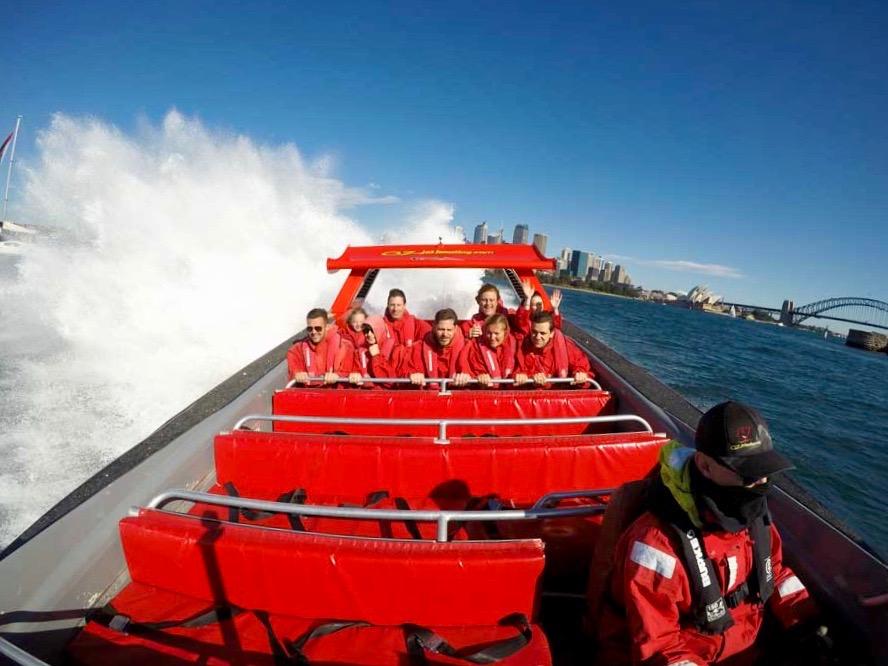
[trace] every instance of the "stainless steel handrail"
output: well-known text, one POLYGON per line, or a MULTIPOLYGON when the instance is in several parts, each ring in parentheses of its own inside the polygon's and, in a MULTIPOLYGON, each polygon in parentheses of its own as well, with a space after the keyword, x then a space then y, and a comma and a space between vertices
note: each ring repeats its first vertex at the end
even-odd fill
POLYGON ((0 636, 0 655, 7 657, 15 663, 24 666, 50 666, 45 662, 30 654, 21 648, 0 636))
MULTIPOLYGON (((383 384, 406 385, 413 384, 409 378, 380 378, 362 377, 361 384, 383 384)), ((455 383, 455 378, 425 378, 425 384, 439 384, 439 395, 448 395, 452 392, 447 387, 455 383)), ((573 378, 552 378, 547 378, 547 384, 570 384, 574 382, 573 378)), ((514 379, 492 379, 490 383, 506 385, 515 383, 514 379)), ((595 379, 587 379, 593 390, 603 390, 600 384, 595 379)), ((324 376, 310 376, 307 381, 317 383, 324 383, 324 376)), ((350 383, 349 377, 337 377, 336 383, 350 383)), ((289 380, 284 388, 294 388, 298 384, 293 380, 289 380)), ((469 379, 467 385, 479 385, 478 379, 469 379)), ((530 379, 524 384, 529 386, 533 385, 533 381, 530 379)))
POLYGON ((286 415, 250 414, 241 418, 234 426, 234 430, 242 429, 245 423, 252 421, 261 421, 299 423, 311 423, 337 425, 358 425, 401 426, 406 425, 438 427, 438 436, 433 442, 437 444, 450 444, 447 434, 447 427, 453 425, 509 426, 522 425, 556 425, 590 423, 636 422, 642 425, 645 431, 653 433, 651 425, 644 419, 636 415, 619 415, 524 419, 466 419, 434 418, 406 419, 368 418, 286 415))
POLYGON ((549 494, 542 497, 529 509, 480 510, 474 511, 377 509, 358 507, 336 507, 306 504, 294 504, 227 496, 184 490, 171 490, 156 496, 148 503, 147 508, 161 510, 168 502, 183 501, 285 514, 346 519, 433 522, 437 523, 436 541, 445 543, 448 539, 448 526, 451 521, 477 522, 481 521, 536 520, 548 518, 598 515, 605 511, 606 504, 578 507, 554 508, 543 508, 546 503, 574 497, 604 497, 612 494, 613 489, 570 491, 549 494))

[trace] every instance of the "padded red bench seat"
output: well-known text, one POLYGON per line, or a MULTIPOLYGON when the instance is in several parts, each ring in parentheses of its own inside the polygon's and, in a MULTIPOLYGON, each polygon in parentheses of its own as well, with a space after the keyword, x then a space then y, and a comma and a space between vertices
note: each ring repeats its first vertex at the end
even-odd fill
MULTIPOLYGON (((274 658, 272 640, 279 646, 286 646, 318 625, 318 620, 290 616, 272 615, 266 616, 246 611, 217 622, 197 627, 178 626, 150 631, 124 633, 97 621, 90 621, 67 648, 67 663, 84 666, 180 666, 187 663, 206 664, 249 664, 259 666, 278 666, 280 659, 274 658)), ((337 632, 307 641, 301 650, 312 664, 349 664, 355 666, 399 666, 409 662, 404 639, 409 631, 400 626, 371 626, 350 626, 337 632)), ((121 591, 112 602, 115 611, 142 625, 199 616, 210 608, 206 601, 139 583, 131 583, 121 591)), ((429 627, 455 647, 477 646, 507 640, 517 635, 518 629, 508 626, 491 625, 480 627, 429 627)), ((530 642, 499 663, 503 666, 545 666, 552 663, 546 638, 539 626, 531 625, 530 642)), ((465 663, 444 657, 429 659, 437 664, 465 663)))
MULTIPOLYGON (((519 419, 576 417, 615 414, 615 399, 610 392, 595 390, 572 390, 518 391, 510 390, 478 391, 458 390, 447 396, 430 391, 385 390, 359 391, 292 388, 278 391, 272 397, 272 414, 279 415, 364 418, 467 418, 480 419, 501 418, 519 419)), ((619 424, 591 425, 582 423, 539 426, 453 426, 448 428, 448 436, 497 434, 501 436, 575 434, 587 432, 613 432, 622 429, 619 424)), ((402 436, 437 436, 436 426, 403 425, 399 426, 320 424, 275 422, 274 429, 281 432, 326 433, 341 432, 351 434, 402 436)))
POLYGON ((543 563, 543 544, 538 540, 448 542, 406 541, 330 536, 233 524, 143 508, 137 515, 120 520, 121 540, 131 580, 213 603, 262 610, 274 614, 322 619, 331 618, 359 619, 378 625, 398 625, 409 622, 426 626, 487 626, 515 612, 534 618, 543 563))
POLYGON ((218 435, 215 440, 216 477, 219 484, 233 482, 242 496, 272 499, 295 488, 303 488, 310 497, 344 497, 343 501, 361 502, 371 493, 385 489, 392 497, 419 498, 443 498, 466 501, 473 496, 496 495, 513 501, 519 506, 528 506, 547 492, 615 487, 625 482, 643 477, 655 465, 660 448, 667 442, 665 436, 644 432, 589 436, 500 439, 465 439, 450 445, 436 445, 429 439, 420 440, 376 437, 290 434, 240 430, 218 435))

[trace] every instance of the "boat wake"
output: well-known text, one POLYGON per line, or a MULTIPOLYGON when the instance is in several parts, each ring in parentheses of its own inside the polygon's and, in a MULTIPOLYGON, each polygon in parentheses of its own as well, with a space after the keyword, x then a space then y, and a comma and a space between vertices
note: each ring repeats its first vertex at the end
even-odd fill
MULTIPOLYGON (((332 175, 329 158, 307 160, 294 145, 262 146, 246 137, 210 130, 198 121, 170 111, 160 126, 144 125, 132 135, 95 120, 57 115, 39 136, 37 162, 24 165, 24 196, 16 207, 16 219, 45 220, 54 232, 28 244, 28 252, 0 260, 0 433, 0 547, 8 543, 41 514, 100 467, 140 441, 181 408, 304 325, 303 315, 310 307, 329 305, 342 278, 325 274, 325 258, 339 255, 347 244, 369 244, 380 238, 347 214, 367 205, 391 203, 392 197, 377 197, 370 188, 349 187, 332 175)), ((431 295, 425 303, 407 303, 418 315, 429 316, 442 302, 468 312, 481 271, 471 271, 445 282, 431 272, 407 285, 397 285, 397 275, 380 281, 371 294, 370 307, 380 312, 387 289, 394 286, 431 295)), ((451 205, 427 201, 387 235, 403 242, 456 242, 451 205)))

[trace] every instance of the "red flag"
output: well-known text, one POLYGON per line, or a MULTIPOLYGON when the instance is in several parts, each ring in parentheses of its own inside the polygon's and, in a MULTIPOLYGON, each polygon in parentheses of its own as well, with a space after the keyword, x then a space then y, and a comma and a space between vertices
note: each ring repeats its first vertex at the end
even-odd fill
POLYGON ((6 148, 13 136, 14 132, 9 134, 0 146, 0 161, 1 161, 6 148))

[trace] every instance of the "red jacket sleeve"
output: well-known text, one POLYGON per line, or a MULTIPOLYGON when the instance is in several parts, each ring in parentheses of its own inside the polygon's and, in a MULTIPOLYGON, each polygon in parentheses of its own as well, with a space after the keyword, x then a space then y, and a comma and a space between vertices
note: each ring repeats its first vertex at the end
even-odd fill
POLYGON ((525 353, 524 345, 519 343, 516 347, 515 369, 513 374, 522 374, 533 375, 536 371, 536 365, 531 354, 525 353))
POLYGON ((407 378, 414 373, 421 373, 425 375, 425 368, 422 360, 423 348, 422 343, 416 343, 413 346, 409 355, 405 356, 404 360, 400 367, 394 369, 397 377, 407 378))
POLYGON ((531 312, 521 304, 517 309, 513 316, 510 316, 512 331, 518 340, 524 339, 530 332, 531 325, 530 318, 531 312))
POLYGON ((690 586, 686 573, 667 536, 644 515, 620 539, 617 548, 613 581, 617 598, 621 598, 626 611, 626 619, 632 644, 632 663, 659 666, 682 664, 705 666, 710 662, 703 655, 707 652, 716 652, 715 646, 695 646, 693 638, 682 628, 679 602, 690 599, 690 586))
POLYGON ((287 354, 288 376, 288 380, 293 378, 296 372, 305 372, 306 370, 301 347, 303 343, 301 342, 297 342, 289 349, 287 354))
POLYGON ((355 364, 355 349, 353 345, 346 340, 342 340, 334 358, 333 365, 333 372, 342 377, 347 377, 353 371, 360 371, 360 364, 355 364))
POLYGON ((384 356, 381 352, 376 355, 371 357, 369 368, 369 374, 374 378, 393 378, 397 376, 388 360, 384 356))
POLYGON ((473 378, 481 374, 487 374, 488 370, 482 358, 477 344, 473 342, 466 345, 457 364, 458 372, 470 374, 473 378))
POLYGON ((422 319, 416 318, 415 321, 415 332, 414 341, 418 343, 422 341, 426 335, 432 331, 431 325, 426 321, 422 319))
POLYGON ((567 349, 569 374, 574 375, 579 372, 586 372, 590 378, 594 378, 594 374, 591 370, 589 359, 571 340, 566 340, 566 345, 567 349))

